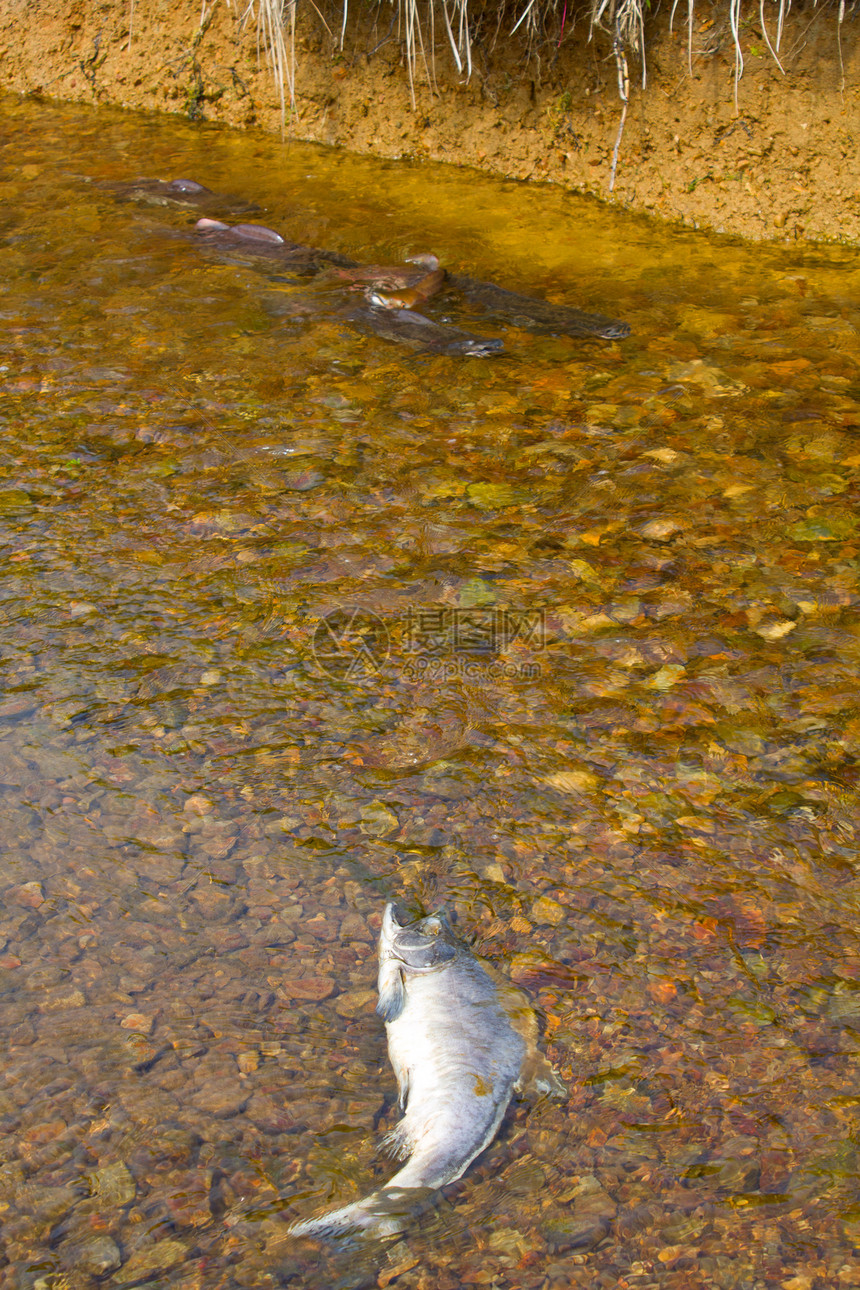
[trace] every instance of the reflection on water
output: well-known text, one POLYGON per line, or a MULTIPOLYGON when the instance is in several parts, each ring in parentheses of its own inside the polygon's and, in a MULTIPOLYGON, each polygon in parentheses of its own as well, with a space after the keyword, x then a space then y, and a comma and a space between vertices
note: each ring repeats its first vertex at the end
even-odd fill
MULTIPOLYGON (((0 520, 6 564, 2 598, 0 1011, 5 1042, 0 1180, 4 1288, 124 1286, 675 1287, 860 1285, 856 1096, 860 1043, 857 840, 860 343, 857 258, 835 248, 756 249, 650 225, 563 194, 443 170, 374 162, 183 124, 5 100, 3 121, 0 520), (393 1083, 374 1007, 374 947, 383 900, 394 895, 455 911, 461 931, 537 999, 549 1054, 571 1088, 568 1101, 515 1109, 489 1152, 392 1248, 319 1255, 287 1238, 285 1220, 351 1198, 392 1172, 373 1152, 392 1116, 393 1083), (418 354, 348 327, 307 289, 200 250, 187 211, 117 200, 106 185, 138 176, 186 176, 259 203, 262 219, 304 243, 381 264, 430 250, 461 271, 632 322, 629 341, 575 341, 499 326, 506 355, 482 360, 418 354)), ((444 305, 455 325, 477 323, 455 300, 444 305)))

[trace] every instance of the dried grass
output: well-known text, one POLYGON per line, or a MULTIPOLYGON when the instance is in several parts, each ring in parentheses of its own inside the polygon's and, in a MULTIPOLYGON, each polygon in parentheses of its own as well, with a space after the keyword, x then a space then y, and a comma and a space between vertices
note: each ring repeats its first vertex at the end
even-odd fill
MULTIPOLYGON (((516 7, 512 13, 505 0, 501 0, 501 8, 475 10, 481 0, 461 0, 426 0, 423 21, 417 0, 388 0, 392 10, 391 33, 396 28, 408 71, 413 107, 415 103, 415 85, 420 63, 428 83, 435 89, 436 26, 439 15, 457 73, 467 81, 472 74, 476 22, 485 27, 489 12, 496 30, 489 43, 520 32, 525 36, 528 56, 540 56, 541 48, 561 45, 575 0, 514 0, 516 7)), ((634 56, 639 62, 643 87, 646 82, 646 16, 651 12, 651 0, 585 0, 590 40, 597 29, 610 38, 617 71, 619 97, 623 106, 621 124, 613 156, 612 181, 629 98, 628 56, 634 56)), ((295 110, 295 34, 296 0, 248 0, 242 22, 256 21, 258 46, 265 51, 280 91, 282 115, 295 110)), ((764 41, 779 71, 785 74, 779 53, 791 0, 759 0, 759 19, 764 41)), ((742 12, 741 0, 727 0, 727 18, 735 53, 734 99, 737 110, 738 86, 744 67, 740 33, 742 12)), ((695 0, 686 0, 687 68, 693 70, 693 31, 695 0)), ((342 0, 339 45, 343 50, 349 17, 349 0, 342 0)), ((845 0, 836 0, 841 71, 841 30, 845 15, 845 0)), ((670 21, 672 28, 680 0, 673 0, 670 21)), ((308 1, 330 30, 315 0, 308 1)), ((377 0, 378 13, 386 7, 385 0, 377 0)))

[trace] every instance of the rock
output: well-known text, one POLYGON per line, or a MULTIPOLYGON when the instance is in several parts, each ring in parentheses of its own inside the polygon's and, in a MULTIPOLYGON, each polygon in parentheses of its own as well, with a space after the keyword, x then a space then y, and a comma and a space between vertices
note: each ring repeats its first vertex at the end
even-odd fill
POLYGON ((134 1283, 174 1266, 188 1256, 187 1248, 177 1240, 165 1239, 135 1251, 113 1280, 113 1284, 119 1286, 134 1283))
POLYGON ((549 897, 543 896, 535 901, 531 909, 531 917, 536 923, 556 926, 563 922, 568 912, 561 904, 549 897))
POLYGON ((40 882, 32 881, 10 888, 7 894, 7 899, 10 903, 19 905, 24 907, 37 909, 43 905, 45 901, 44 890, 40 882))
POLYGON ((592 1174, 580 1179, 574 1191, 570 1216, 554 1223, 544 1234, 548 1243, 554 1251, 591 1248, 602 1240, 608 1233, 617 1208, 613 1200, 592 1174))
POLYGON ((210 799, 201 794, 193 794, 187 798, 183 806, 183 811, 196 814, 203 816, 211 814, 214 809, 214 804, 210 799))
POLYGON ((232 893, 229 889, 218 886, 204 879, 198 887, 190 893, 190 898, 194 901, 203 917, 215 919, 223 918, 229 910, 232 900, 232 893))
POLYGON ((102 1276, 118 1268, 121 1264, 121 1254, 117 1245, 110 1237, 100 1236, 86 1241, 75 1249, 75 1264, 95 1276, 102 1276))
POLYGON ((8 488, 0 490, 0 514, 11 515, 27 508, 31 501, 30 495, 25 490, 16 488, 8 488))
POLYGON ((81 1008, 86 1005, 86 999, 82 991, 75 989, 67 990, 47 991, 39 1001, 38 1008, 41 1013, 81 1008))
POLYGON ((247 1119, 259 1129, 266 1133, 280 1133, 287 1132, 295 1127, 295 1121, 284 1104, 261 1092, 255 1092, 247 1105, 245 1113, 247 1119))
POLYGON ((575 1214, 569 1218, 545 1230, 543 1234, 553 1252, 576 1249, 591 1249, 605 1238, 609 1231, 610 1225, 608 1220, 586 1215, 579 1216, 575 1214))
POLYGON ((568 770, 555 773, 547 778, 547 783, 560 791, 574 795, 595 791, 600 785, 599 777, 590 771, 580 770, 568 770))
POLYGON ((233 850, 238 839, 238 835, 234 824, 225 822, 218 822, 206 821, 202 831, 195 834, 194 845, 194 857, 200 855, 215 860, 223 859, 233 850))
POLYGON ((194 1106, 219 1118, 227 1118, 241 1112, 247 1104, 249 1095, 246 1088, 223 1079, 213 1079, 204 1084, 191 1100, 194 1106))
POLYGON ((146 1035, 150 1033, 153 1027, 155 1018, 152 1016, 139 1013, 129 1013, 120 1021, 120 1025, 123 1029, 146 1035))
POLYGON ((360 812, 361 818, 360 831, 372 837, 382 837, 400 827, 398 817, 383 802, 375 801, 361 808, 360 812))
POLYGON ((334 1004, 335 1010, 340 1016, 350 1019, 364 1012, 372 1012, 377 998, 377 991, 373 989, 350 991, 339 996, 334 1004))
POLYGON ((335 992, 336 986, 333 979, 325 976, 302 976, 275 982, 279 993, 284 997, 290 999, 318 1002, 330 997, 335 992))
POLYGON ((93 1194, 101 1200, 106 1210, 123 1205, 134 1199, 137 1190, 135 1181, 124 1162, 118 1161, 93 1171, 89 1176, 89 1179, 93 1194))
POLYGON ((39 1187, 34 1189, 30 1195, 29 1199, 36 1217, 41 1221, 54 1224, 74 1206, 80 1199, 80 1194, 75 1188, 61 1186, 57 1187, 39 1187))
POLYGON ((340 933, 343 940, 355 940, 367 942, 373 938, 365 918, 356 913, 350 913, 345 916, 341 924, 340 933))
POLYGON ((646 539, 660 542, 668 540, 683 528, 683 524, 677 520, 669 518, 655 519, 646 523, 640 531, 646 539))
POLYGON ((315 939, 325 942, 335 942, 341 939, 340 930, 336 922, 327 918, 321 913, 311 919, 307 920, 301 930, 307 935, 312 935, 315 939))

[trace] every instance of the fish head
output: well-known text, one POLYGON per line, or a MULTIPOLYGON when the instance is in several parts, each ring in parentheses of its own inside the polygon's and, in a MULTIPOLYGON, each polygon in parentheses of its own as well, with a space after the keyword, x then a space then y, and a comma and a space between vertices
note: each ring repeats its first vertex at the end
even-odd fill
POLYGON ((181 178, 169 181, 166 185, 167 191, 178 195, 201 196, 212 196, 211 190, 199 183, 193 180, 181 178))
POLYGON ((504 341, 500 338, 469 336, 464 335, 448 342, 442 341, 438 347, 439 352, 447 354, 479 358, 490 357, 504 351, 504 341))
POLYGON ((380 940, 380 960, 395 960, 412 972, 427 972, 437 970, 457 956, 459 944, 444 914, 435 914, 407 924, 399 924, 393 904, 389 903, 385 909, 380 940))
POLYGON ((385 908, 379 945, 379 1001, 376 1011, 389 1022, 401 1014, 405 1001, 405 977, 412 975, 425 975, 442 970, 458 957, 459 943, 443 914, 437 914, 403 925, 398 922, 393 903, 389 903, 385 908))
POLYGON ((594 333, 604 339, 623 339, 627 337, 631 334, 631 326, 625 322, 619 321, 611 321, 594 333))

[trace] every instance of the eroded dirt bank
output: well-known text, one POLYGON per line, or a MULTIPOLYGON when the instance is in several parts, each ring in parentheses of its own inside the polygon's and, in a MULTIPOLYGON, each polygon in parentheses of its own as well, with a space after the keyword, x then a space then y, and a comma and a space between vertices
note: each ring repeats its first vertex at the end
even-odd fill
MULTIPOLYGON (((686 31, 670 32, 667 14, 650 26, 647 90, 634 85, 619 157, 613 200, 633 209, 752 238, 829 238, 860 241, 860 179, 857 142, 860 123, 860 71, 855 20, 842 26, 842 75, 834 11, 808 8, 792 13, 782 41, 783 77, 766 51, 757 12, 741 28, 745 67, 734 106, 734 59, 725 10, 699 4, 693 32, 693 76, 686 69, 686 31)), ((297 108, 288 122, 288 135, 384 156, 428 158, 481 168, 512 177, 555 182, 608 199, 611 162, 621 111, 609 41, 600 35, 589 43, 586 23, 567 29, 560 49, 548 48, 539 65, 512 44, 487 56, 478 47, 476 69, 468 84, 459 84, 447 48, 438 48, 436 93, 420 69, 412 109, 408 74, 387 24, 365 24, 342 55, 312 10, 301 14, 297 39, 297 108)), ((258 58, 256 35, 223 0, 202 12, 196 0, 146 0, 111 6, 91 0, 46 0, 35 13, 23 0, 0 0, 0 86, 61 99, 174 112, 232 125, 280 130, 281 112, 277 86, 265 61, 258 58)))

